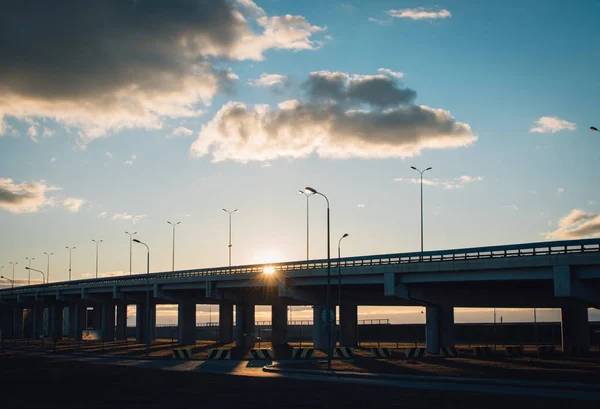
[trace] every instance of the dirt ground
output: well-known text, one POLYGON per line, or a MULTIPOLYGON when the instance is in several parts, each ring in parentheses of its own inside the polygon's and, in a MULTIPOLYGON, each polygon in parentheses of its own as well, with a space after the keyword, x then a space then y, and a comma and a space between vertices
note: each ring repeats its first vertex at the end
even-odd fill
POLYGON ((565 400, 476 393, 414 390, 379 386, 341 384, 325 382, 302 381, 290 379, 241 377, 187 372, 176 372, 67 361, 55 361, 51 358, 9 355, 0 353, 0 405, 3 409, 22 408, 34 409, 47 408, 65 409, 78 408, 121 408, 161 408, 207 408, 224 409, 236 407, 252 409, 341 408, 349 409, 380 408, 400 408, 504 409, 511 406, 533 409, 537 408, 554 409, 570 407, 584 408, 597 408, 597 402, 579 401, 575 402, 565 400))

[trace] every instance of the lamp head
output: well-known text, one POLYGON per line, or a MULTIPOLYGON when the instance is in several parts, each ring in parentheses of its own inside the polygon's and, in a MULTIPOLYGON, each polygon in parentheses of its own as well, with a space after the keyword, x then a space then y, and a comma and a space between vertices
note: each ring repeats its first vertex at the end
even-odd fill
POLYGON ((590 130, 594 131, 598 131, 598 129, 596 127, 592 126, 591 125, 590 130))
POLYGON ((232 212, 238 212, 239 209, 236 209, 232 212))
POLYGON ((315 194, 318 192, 316 190, 310 187, 305 187, 305 192, 315 194))
POLYGON ((133 239, 133 242, 140 243, 142 243, 137 239, 133 239))
POLYGON ((415 170, 417 170, 417 168, 413 166, 411 166, 410 169, 415 170))
POLYGON ((26 266, 25 268, 26 270, 30 270, 30 268, 26 266))
POLYGON ((432 170, 432 167, 428 167, 426 170, 426 171, 431 170, 432 170))
POLYGON ((346 233, 341 237, 344 238, 350 236, 348 235, 350 234, 346 233))
POLYGON ((226 212, 227 212, 227 210, 223 208, 222 210, 226 212))

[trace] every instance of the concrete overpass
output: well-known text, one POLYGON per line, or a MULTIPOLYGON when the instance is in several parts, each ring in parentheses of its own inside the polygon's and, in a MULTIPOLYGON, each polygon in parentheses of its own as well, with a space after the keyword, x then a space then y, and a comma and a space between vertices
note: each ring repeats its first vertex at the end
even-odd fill
MULTIPOLYGON (((600 238, 446 250, 351 257, 331 260, 332 305, 338 305, 338 270, 341 274, 340 332, 344 346, 356 345, 357 306, 424 306, 426 310, 427 351, 438 354, 440 348, 454 346, 454 307, 560 308, 562 313, 562 343, 565 352, 589 350, 588 307, 600 308, 600 238)), ((254 346, 254 306, 272 305, 272 336, 274 345, 287 343, 287 305, 314 305, 313 340, 317 348, 326 347, 327 333, 322 315, 326 305, 327 259, 178 271, 81 280, 19 287, 0 291, 0 324, 5 338, 37 337, 41 334, 44 309, 49 310, 51 335, 55 339, 62 339, 63 309, 68 308, 69 325, 74 338, 81 338, 81 330, 85 328, 87 307, 91 307, 91 326, 101 330, 105 340, 124 339, 127 325, 127 304, 136 304, 136 339, 143 344, 148 327, 151 339, 155 339, 156 304, 178 304, 179 344, 193 345, 197 304, 219 304, 219 341, 226 344, 234 340, 238 346, 254 346), (265 267, 273 267, 274 274, 265 275, 265 267), (235 328, 232 312, 236 309, 235 328)))

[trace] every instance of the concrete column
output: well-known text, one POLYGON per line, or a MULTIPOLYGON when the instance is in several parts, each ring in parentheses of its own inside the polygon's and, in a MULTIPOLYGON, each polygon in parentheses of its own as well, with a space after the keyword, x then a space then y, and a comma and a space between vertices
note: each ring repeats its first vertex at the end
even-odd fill
POLYGON ((233 304, 220 303, 219 308, 219 343, 224 344, 228 344, 233 342, 233 304))
POLYGON ((432 354, 440 354, 440 348, 454 347, 454 314, 452 306, 443 306, 430 304, 426 306, 426 333, 427 353, 432 354))
POLYGON ((178 337, 179 345, 181 346, 194 345, 196 337, 196 303, 187 301, 185 302, 180 302, 178 306, 178 328, 179 332, 178 337))
POLYGON ((34 339, 39 339, 43 334, 43 325, 44 307, 42 303, 35 303, 33 310, 33 330, 32 334, 34 339))
POLYGON ((23 322, 24 310, 22 306, 17 305, 14 309, 13 311, 14 315, 13 321, 14 329, 14 338, 17 339, 21 339, 24 337, 23 330, 23 322))
POLYGON ((73 331, 72 333, 74 338, 78 341, 82 341, 82 332, 86 327, 86 318, 87 308, 85 304, 74 304, 73 307, 74 311, 73 318, 73 331))
POLYGON ((348 301, 342 301, 342 305, 340 308, 340 345, 346 347, 352 347, 357 346, 357 337, 358 315, 358 305, 348 301))
POLYGON ((8 339, 14 337, 13 333, 14 323, 14 307, 11 305, 0 305, 0 328, 2 332, 2 339, 8 339))
POLYGON ((574 305, 572 306, 566 306, 561 308, 562 347, 564 352, 570 354, 574 353, 576 354, 589 352, 590 346, 588 322, 588 308, 584 305, 574 305))
POLYGON ((272 337, 271 341, 273 346, 286 345, 288 341, 287 332, 287 305, 280 301, 280 302, 275 303, 271 306, 272 310, 272 337))
POLYGON ((322 318, 323 311, 325 311, 325 306, 315 305, 313 308, 313 338, 314 348, 319 349, 325 349, 327 345, 327 326, 322 318))
POLYGON ((117 303, 117 310, 116 327, 115 336, 116 340, 126 340, 127 324, 127 303, 117 303))
POLYGON ((33 308, 31 306, 28 308, 24 309, 23 314, 23 337, 26 338, 33 338, 34 336, 33 308))
POLYGON ((254 304, 236 304, 236 317, 235 338, 236 346, 250 348, 254 347, 256 338, 255 333, 255 308, 254 304))
POLYGON ((114 341, 115 321, 115 305, 112 303, 103 303, 101 307, 101 324, 102 338, 104 342, 110 342, 114 341))
MULTIPOLYGON (((146 303, 140 303, 136 305, 136 342, 138 343, 145 344, 146 340, 145 336, 146 330, 146 303)), ((149 313, 150 317, 150 342, 154 341, 156 338, 156 304, 150 302, 150 309, 149 313)))
POLYGON ((63 306, 59 304, 52 304, 49 309, 50 325, 50 336, 54 342, 55 341, 62 340, 63 318, 63 306))
POLYGON ((102 306, 100 305, 95 305, 92 310, 88 313, 88 317, 91 322, 90 323, 91 328, 98 330, 102 329, 102 306))

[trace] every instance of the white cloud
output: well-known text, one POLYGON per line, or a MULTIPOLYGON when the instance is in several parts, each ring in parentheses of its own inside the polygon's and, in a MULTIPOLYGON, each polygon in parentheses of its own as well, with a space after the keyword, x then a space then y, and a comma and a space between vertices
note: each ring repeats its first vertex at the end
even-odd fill
POLYGON ((391 23, 391 20, 383 20, 370 17, 369 19, 368 17, 368 21, 377 24, 382 25, 386 25, 391 23))
POLYGON ((402 78, 404 77, 404 73, 400 72, 396 72, 386 68, 379 68, 378 71, 379 72, 385 75, 386 75, 397 78, 402 78))
POLYGON ((236 60, 263 60, 267 50, 315 50, 324 44, 313 37, 318 33, 324 33, 327 28, 310 24, 302 15, 269 16, 251 0, 215 0, 200 2, 173 0, 168 2, 134 2, 136 7, 129 7, 127 2, 101 2, 91 10, 69 1, 54 4, 54 19, 47 19, 44 7, 28 7, 24 2, 14 2, 4 8, 0 18, 5 45, 0 63, 2 97, 0 101, 0 124, 7 117, 25 120, 36 118, 51 118, 60 125, 73 129, 80 147, 95 139, 129 128, 162 129, 166 118, 196 117, 202 113, 201 105, 209 105, 217 93, 230 90, 238 77, 227 68, 222 66, 236 60), (43 41, 29 41, 24 32, 45 37, 43 41), (66 44, 64 38, 78 39, 66 44), (106 30, 116 26, 119 30, 106 30))
POLYGON ((561 187, 560 186, 557 190, 558 195, 559 194, 564 193, 565 189, 561 187))
POLYGON ((434 19, 440 19, 447 18, 451 17, 451 13, 447 9, 436 10, 428 9, 421 7, 416 8, 400 9, 395 10, 395 9, 388 10, 386 13, 392 17, 397 18, 408 18, 413 20, 434 19))
POLYGON ((39 142, 39 141, 36 136, 37 136, 37 130, 35 126, 33 125, 28 128, 27 134, 32 141, 35 142, 39 142))
POLYGON ((513 210, 518 211, 519 209, 519 207, 515 204, 511 204, 513 205, 508 205, 509 208, 510 206, 513 210))
POLYGON ((13 213, 32 213, 37 212, 45 206, 52 204, 52 199, 46 197, 46 193, 62 189, 55 186, 47 185, 43 180, 36 182, 15 183, 11 178, 0 178, 0 208, 7 210, 13 213))
POLYGON ((192 130, 182 126, 180 126, 175 129, 172 132, 168 137, 186 136, 190 136, 194 133, 193 132, 192 130))
POLYGON ((568 130, 572 131, 576 130, 576 124, 559 118, 555 117, 544 116, 535 121, 535 125, 531 128, 529 132, 536 133, 555 133, 564 130, 568 130))
POLYGON ((589 200, 588 203, 590 205, 596 205, 597 203, 597 202, 593 200, 589 200))
POLYGON ((558 227, 556 230, 544 233, 545 237, 548 239, 576 239, 592 237, 600 235, 600 213, 589 213, 579 209, 573 209, 569 214, 561 218, 558 222, 558 227))
MULTIPOLYGON (((484 177, 478 176, 472 177, 474 176, 461 175, 461 176, 453 179, 444 181, 445 180, 423 178, 423 185, 433 186, 438 187, 442 187, 445 189, 457 189, 464 188, 465 185, 480 181, 483 181, 484 177)), ((415 184, 420 184, 420 177, 418 178, 408 178, 410 179, 396 178, 392 180, 396 181, 405 182, 415 184)))
POLYGON ((131 155, 129 159, 125 161, 124 160, 124 164, 132 166, 135 159, 136 161, 137 156, 134 154, 132 155, 131 155))
POLYGON ((71 212, 78 212, 83 204, 86 202, 84 199, 70 198, 68 198, 63 201, 63 205, 71 212))
POLYGON ((267 168, 272 167, 272 164, 270 163, 265 163, 261 164, 262 169, 263 168, 267 168))
POLYGON ((45 127, 43 127, 43 130, 42 137, 45 138, 54 136, 56 132, 55 131, 45 127))
POLYGON ((50 161, 51 163, 52 161, 52 163, 56 161, 56 157, 52 157, 50 161))
POLYGON ((275 85, 284 83, 287 79, 286 75, 274 74, 270 74, 262 73, 258 79, 250 80, 249 79, 248 84, 258 87, 267 87, 275 85))
POLYGON ((107 216, 107 212, 104 211, 98 214, 99 219, 100 218, 105 218, 107 216))
POLYGON ((400 87, 394 78, 384 75, 349 75, 344 72, 313 72, 303 86, 308 96, 308 101, 288 100, 281 103, 274 109, 267 105, 257 105, 250 107, 240 102, 230 102, 224 105, 207 124, 202 126, 198 138, 191 147, 191 155, 199 157, 211 154, 214 162, 229 160, 244 162, 251 160, 273 160, 280 157, 296 158, 305 157, 315 153, 322 157, 333 158, 386 158, 415 156, 425 149, 439 149, 469 146, 477 140, 468 124, 456 122, 449 111, 411 104, 417 93, 413 90, 400 87))
POLYGON ((105 152, 105 155, 108 156, 109 159, 112 159, 113 158, 113 154, 109 152, 105 152))
POLYGON ((141 215, 135 215, 129 214, 126 212, 122 212, 124 213, 117 213, 112 216, 112 220, 123 220, 130 221, 134 224, 143 219, 147 217, 148 216, 143 214, 141 215))
POLYGON ((361 208, 365 208, 367 206, 364 204, 358 204, 357 207, 361 208))

